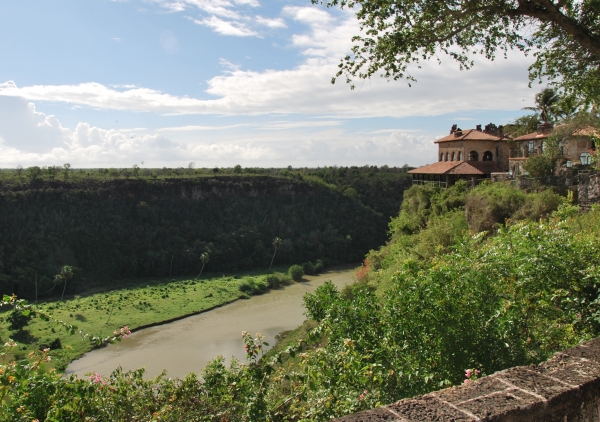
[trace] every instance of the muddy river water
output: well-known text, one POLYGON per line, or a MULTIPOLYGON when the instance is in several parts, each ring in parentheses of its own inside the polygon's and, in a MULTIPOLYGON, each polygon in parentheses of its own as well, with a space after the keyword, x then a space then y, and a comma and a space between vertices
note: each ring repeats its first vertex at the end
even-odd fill
POLYGON ((306 281, 290 285, 247 300, 241 300, 214 310, 167 324, 142 330, 133 334, 119 343, 100 349, 92 351, 70 364, 66 371, 67 374, 74 373, 80 377, 89 372, 96 372, 106 376, 119 366, 126 370, 132 370, 145 367, 147 377, 154 377, 165 369, 170 377, 183 377, 191 371, 200 374, 208 362, 220 354, 229 359, 232 355, 244 362, 245 358, 241 336, 241 331, 247 331, 253 334, 258 332, 265 336, 265 340, 273 346, 275 336, 282 331, 296 328, 305 320, 303 304, 304 293, 312 292, 329 279, 339 288, 353 281, 354 266, 335 267, 317 276, 305 276, 306 281))

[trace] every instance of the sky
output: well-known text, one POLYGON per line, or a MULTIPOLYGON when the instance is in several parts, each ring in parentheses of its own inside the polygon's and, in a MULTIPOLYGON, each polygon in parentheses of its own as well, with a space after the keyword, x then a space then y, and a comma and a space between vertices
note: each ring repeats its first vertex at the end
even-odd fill
POLYGON ((435 139, 446 135, 454 123, 465 129, 488 123, 505 124, 525 113, 521 108, 532 105, 539 86, 528 87, 527 68, 534 59, 514 51, 492 62, 475 56, 475 68, 461 72, 455 62, 443 55, 410 71, 417 81, 410 86, 404 81, 389 81, 378 76, 357 83, 353 91, 343 80, 330 84, 341 58, 350 52, 352 36, 360 33, 354 10, 329 9, 306 0, 1 0, 0 5, 0 168, 71 164, 74 168, 143 167, 187 167, 192 161, 196 167, 288 167, 302 167, 363 165, 416 166, 436 161, 435 139))

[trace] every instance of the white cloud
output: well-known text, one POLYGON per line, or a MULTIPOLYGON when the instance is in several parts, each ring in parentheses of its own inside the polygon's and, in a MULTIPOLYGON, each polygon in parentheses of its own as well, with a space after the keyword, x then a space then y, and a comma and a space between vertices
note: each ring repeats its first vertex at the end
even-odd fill
POLYGON ((435 158, 435 148, 431 135, 418 135, 394 129, 385 133, 367 132, 349 132, 342 127, 342 122, 334 120, 318 121, 290 121, 276 120, 272 122, 217 126, 183 126, 149 130, 145 128, 105 129, 81 122, 72 130, 64 127, 52 116, 36 111, 35 106, 20 98, 0 97, 0 115, 5 117, 7 110, 13 110, 8 119, 0 119, 0 167, 59 165, 69 161, 74 167, 127 167, 143 161, 147 167, 182 167, 191 160, 204 167, 227 166, 239 163, 245 166, 312 166, 337 164, 346 165, 416 163, 420 165, 435 158), (206 131, 211 131, 209 136, 200 135, 206 131), (240 132, 239 127, 248 127, 240 132), (28 144, 22 139, 31 139, 28 144))
MULTIPOLYGON (((500 59, 493 62, 481 59, 471 71, 460 71, 452 59, 443 57, 441 65, 434 61, 425 62, 411 73, 419 80, 410 89, 404 81, 388 81, 376 76, 369 80, 357 80, 354 92, 341 80, 331 86, 330 80, 337 70, 337 63, 350 49, 352 35, 358 32, 357 20, 349 12, 336 18, 326 11, 313 7, 286 7, 283 14, 308 25, 306 33, 293 35, 292 46, 298 48, 305 57, 304 62, 291 69, 277 70, 244 70, 224 59, 220 59, 225 72, 207 81, 207 91, 213 98, 205 99, 176 96, 149 88, 121 86, 119 90, 93 82, 71 85, 43 85, 19 87, 12 81, 0 83, 0 96, 19 96, 29 100, 67 102, 82 106, 105 109, 151 112, 167 115, 183 114, 257 115, 262 114, 290 114, 294 113, 340 117, 355 117, 436 115, 464 110, 508 110, 521 108, 522 99, 531 97, 531 91, 528 87, 527 68, 531 60, 518 53, 511 53, 508 60, 500 59)), ((214 27, 217 31, 231 35, 247 36, 254 34, 252 30, 212 16, 204 24, 214 27)))
POLYGON ((287 26, 284 20, 280 18, 266 18, 258 15, 254 18, 256 23, 260 25, 266 26, 270 28, 286 28, 287 26))
POLYGON ((251 36, 256 36, 259 34, 252 30, 242 23, 234 21, 230 21, 224 20, 214 15, 207 18, 201 19, 200 20, 196 19, 193 20, 194 23, 212 28, 216 32, 223 35, 227 35, 244 37, 251 36))

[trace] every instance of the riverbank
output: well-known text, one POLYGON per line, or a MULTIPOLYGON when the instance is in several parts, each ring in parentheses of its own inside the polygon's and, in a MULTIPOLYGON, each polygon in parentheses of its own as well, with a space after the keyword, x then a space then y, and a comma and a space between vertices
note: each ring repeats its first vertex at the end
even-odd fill
POLYGON ((88 353, 80 359, 73 361, 66 370, 66 374, 76 374, 80 377, 89 372, 96 372, 106 377, 119 366, 126 370, 134 370, 144 367, 146 371, 144 377, 149 379, 166 370, 169 377, 183 378, 190 372, 201 373, 210 361, 221 355, 228 361, 232 356, 245 363, 244 344, 241 335, 242 330, 253 334, 259 331, 270 345, 275 344, 277 335, 283 331, 292 330, 301 325, 306 318, 304 314, 303 298, 306 293, 312 293, 326 281, 330 281, 339 288, 354 282, 355 265, 346 265, 330 268, 319 275, 305 276, 302 282, 292 283, 280 289, 274 289, 262 295, 253 297, 249 300, 238 301, 225 306, 168 324, 142 330, 131 335, 120 343, 88 353))
MULTIPOLYGON (((82 296, 76 296, 63 301, 56 301, 38 304, 39 308, 57 319, 73 325, 85 333, 106 338, 116 329, 126 325, 134 332, 146 328, 169 323, 218 308, 249 296, 243 290, 244 285, 264 285, 267 277, 273 271, 265 271, 226 276, 210 276, 200 279, 173 278, 148 280, 144 285, 130 285, 125 288, 82 296)), ((94 348, 87 340, 82 339, 78 333, 71 335, 60 327, 55 327, 47 322, 36 319, 31 320, 22 331, 10 331, 7 320, 8 312, 4 312, 0 325, 0 339, 5 342, 9 337, 19 342, 19 348, 6 356, 3 360, 16 360, 25 359, 30 352, 42 348, 50 347, 52 359, 50 366, 62 372, 71 361, 80 357, 94 348)), ((292 282, 286 274, 276 272, 278 282, 265 287, 268 289, 292 282)))

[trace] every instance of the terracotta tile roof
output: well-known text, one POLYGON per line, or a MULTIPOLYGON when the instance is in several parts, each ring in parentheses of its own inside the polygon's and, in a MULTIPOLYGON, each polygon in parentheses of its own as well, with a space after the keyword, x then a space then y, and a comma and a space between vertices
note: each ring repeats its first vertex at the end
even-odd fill
POLYGON ((468 129, 466 130, 462 130, 462 135, 457 136, 453 133, 435 141, 435 143, 439 143, 457 141, 461 140, 478 141, 500 141, 504 139, 475 129, 468 129))
POLYGON ((428 165, 412 170, 408 171, 409 174, 442 174, 465 175, 486 175, 495 172, 499 172, 503 171, 493 162, 489 161, 471 161, 467 162, 463 161, 450 161, 448 162, 444 161, 428 165))
POLYGON ((427 174, 445 174, 452 169, 457 166, 462 162, 459 161, 441 161, 412 170, 408 171, 409 174, 413 173, 418 174, 426 173, 427 174))
POLYGON ((522 141, 533 140, 544 139, 548 137, 550 133, 541 133, 536 132, 524 135, 523 135, 514 139, 514 141, 522 141))
POLYGON ((600 130, 591 126, 589 126, 578 130, 573 133, 574 136, 588 136, 592 135, 596 136, 600 136, 600 130))

